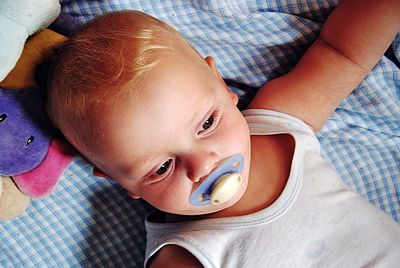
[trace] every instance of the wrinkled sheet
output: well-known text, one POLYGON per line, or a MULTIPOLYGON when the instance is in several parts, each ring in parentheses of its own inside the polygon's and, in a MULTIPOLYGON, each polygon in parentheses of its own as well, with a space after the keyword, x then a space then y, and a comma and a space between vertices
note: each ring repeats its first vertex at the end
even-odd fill
MULTIPOLYGON (((247 103, 257 88, 265 82, 290 70, 310 43, 315 39, 325 18, 339 1, 293 0, 269 1, 227 0, 223 1, 203 0, 194 1, 150 0, 69 1, 63 0, 63 11, 70 14, 81 23, 87 22, 95 15, 114 10, 134 9, 143 11, 165 21, 180 31, 203 56, 212 55, 222 75, 230 84, 235 86, 243 104, 247 103)), ((68 168, 54 193, 46 199, 34 201, 22 215, 14 220, 0 223, 0 267, 69 267, 73 266, 102 267, 142 267, 145 241, 144 217, 152 208, 143 202, 129 199, 125 191, 113 182, 93 177, 91 173, 91 168, 86 161, 78 157, 68 168)), ((399 67, 394 63, 400 56, 400 40, 397 36, 389 57, 384 57, 360 85, 339 106, 318 135, 325 156, 337 169, 345 183, 396 220, 400 222, 400 74, 399 67)))

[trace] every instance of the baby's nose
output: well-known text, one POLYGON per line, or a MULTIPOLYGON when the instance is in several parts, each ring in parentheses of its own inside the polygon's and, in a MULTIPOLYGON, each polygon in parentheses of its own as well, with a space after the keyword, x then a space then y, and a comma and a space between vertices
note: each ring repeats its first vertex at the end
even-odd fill
POLYGON ((217 167, 218 163, 218 156, 217 154, 212 152, 213 153, 204 153, 196 154, 191 160, 190 166, 189 164, 188 166, 187 177, 194 182, 198 182, 203 178, 207 176, 217 167))

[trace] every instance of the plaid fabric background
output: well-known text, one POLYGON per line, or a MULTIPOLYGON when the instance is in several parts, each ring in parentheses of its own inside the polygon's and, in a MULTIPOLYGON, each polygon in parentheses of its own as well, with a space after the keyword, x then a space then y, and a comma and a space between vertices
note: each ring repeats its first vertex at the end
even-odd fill
MULTIPOLYGON (((339 1, 296 0, 258 1, 238 0, 234 1, 144 0, 119 0, 79 1, 63 0, 63 11, 70 14, 81 23, 89 21, 93 16, 114 10, 134 9, 143 11, 165 21, 180 31, 198 50, 203 56, 212 54, 223 77, 235 83, 243 103, 247 103, 254 90, 266 81, 289 71, 310 43, 315 39, 325 18, 339 1)), ((45 199, 34 201, 21 216, 13 220, 0 223, 0 267, 142 267, 145 243, 144 217, 151 208, 143 202, 130 199, 122 188, 114 183, 91 176, 91 167, 82 159, 77 157, 68 168, 54 193, 45 199)), ((396 220, 400 222, 400 109, 399 105, 400 87, 400 70, 392 61, 384 57, 360 86, 340 105, 319 134, 324 154, 333 164, 347 184, 371 202, 385 211, 396 220)), ((399 60, 400 52, 400 37, 393 43, 394 55, 399 60)))

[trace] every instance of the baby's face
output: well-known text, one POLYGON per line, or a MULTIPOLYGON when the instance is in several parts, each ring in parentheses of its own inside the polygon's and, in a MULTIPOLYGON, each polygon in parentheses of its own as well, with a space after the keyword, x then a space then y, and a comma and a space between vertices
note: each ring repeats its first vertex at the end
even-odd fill
MULTIPOLYGON (((129 93, 118 99, 114 104, 100 112, 98 124, 104 135, 102 139, 104 146, 97 149, 100 156, 95 164, 133 194, 139 196, 160 210, 177 214, 188 215, 211 213, 231 206, 238 201, 245 192, 248 180, 250 156, 250 137, 247 123, 236 107, 237 98, 224 85, 204 62, 198 62, 177 59, 173 61, 164 61, 156 65, 146 76, 144 86, 129 93), (241 153, 245 159, 242 187, 234 197, 226 203, 217 205, 195 206, 189 202, 190 195, 213 170, 225 159, 236 153, 241 153)), ((133 85, 128 83, 127 87, 133 85)))

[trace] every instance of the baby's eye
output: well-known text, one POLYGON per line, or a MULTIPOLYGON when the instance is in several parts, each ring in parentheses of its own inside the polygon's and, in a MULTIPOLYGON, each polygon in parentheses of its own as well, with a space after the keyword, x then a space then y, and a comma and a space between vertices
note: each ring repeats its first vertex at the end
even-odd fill
POLYGON ((202 128, 205 130, 209 129, 213 124, 214 122, 214 116, 213 114, 203 123, 202 128))
POLYGON ((170 159, 166 161, 158 168, 158 170, 151 175, 146 178, 145 181, 146 183, 150 184, 158 182, 166 178, 172 172, 173 164, 172 159, 170 159))
POLYGON ((170 166, 172 159, 168 159, 170 160, 165 161, 156 172, 155 175, 159 176, 162 175, 167 172, 170 166))
POLYGON ((205 135, 211 133, 215 129, 219 122, 220 118, 220 114, 218 110, 214 110, 214 112, 204 121, 199 130, 197 134, 205 135))

